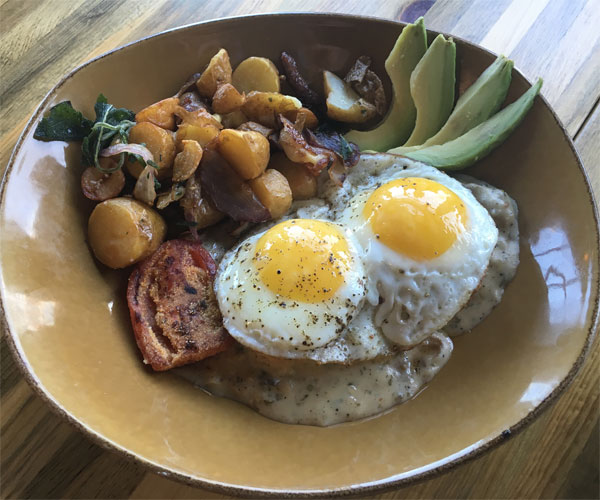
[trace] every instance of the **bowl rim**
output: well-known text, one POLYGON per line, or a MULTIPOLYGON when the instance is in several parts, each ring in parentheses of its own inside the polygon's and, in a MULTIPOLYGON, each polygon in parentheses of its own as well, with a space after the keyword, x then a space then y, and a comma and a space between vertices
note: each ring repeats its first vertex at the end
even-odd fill
MULTIPOLYGON (((154 473, 192 486, 227 495, 262 497, 299 498, 335 497, 362 494, 380 493, 424 481, 440 475, 477 458, 519 433, 547 409, 571 383, 581 368, 589 352, 598 329, 600 302, 600 279, 596 279, 597 291, 585 341, 580 353, 568 372, 551 393, 526 415, 509 428, 504 430, 495 437, 480 445, 475 444, 456 453, 452 459, 446 458, 420 468, 422 472, 417 469, 384 479, 329 489, 310 489, 306 490, 289 488, 279 489, 242 486, 198 477, 182 471, 173 470, 145 458, 109 439, 73 416, 43 386, 25 355, 15 333, 10 328, 4 305, 4 279, 0 273, 0 321, 4 329, 9 349, 18 367, 28 384, 53 412, 103 449, 119 454, 130 461, 140 464, 154 473)), ((369 21, 404 27, 409 23, 379 17, 329 12, 287 12, 250 14, 212 19, 175 27, 127 43, 84 62, 67 73, 47 93, 29 118, 14 147, 0 183, 0 208, 3 204, 6 187, 17 156, 20 152, 26 137, 56 92, 71 78, 82 69, 102 59, 132 46, 169 35, 170 33, 196 29, 204 25, 216 25, 259 18, 296 17, 315 18, 324 17, 356 22, 369 21)), ((595 224, 596 248, 600 254, 600 227, 598 209, 588 176, 570 135, 544 96, 540 93, 538 97, 549 111, 562 132, 575 158, 586 188, 595 224)), ((428 34, 442 34, 489 55, 497 54, 479 45, 447 33, 427 29, 428 34)), ((514 66, 513 71, 531 86, 531 82, 514 66)))

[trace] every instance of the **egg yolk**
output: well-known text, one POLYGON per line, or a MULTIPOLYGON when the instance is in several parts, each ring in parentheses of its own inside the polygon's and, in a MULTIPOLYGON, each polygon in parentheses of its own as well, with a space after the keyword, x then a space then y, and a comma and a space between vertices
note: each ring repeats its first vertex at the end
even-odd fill
POLYGON ((333 224, 316 220, 295 219, 280 223, 270 229, 257 241, 255 261, 262 283, 270 290, 283 298, 308 303, 317 303, 332 297, 345 281, 345 276, 352 263, 347 240, 341 231, 333 224))
POLYGON ((429 179, 408 177, 392 181, 381 186, 370 195, 363 209, 363 215, 369 223, 376 238, 385 245, 393 250, 417 261, 431 260, 441 255, 451 247, 459 234, 463 231, 467 223, 467 213, 465 205, 457 195, 442 184, 429 179))

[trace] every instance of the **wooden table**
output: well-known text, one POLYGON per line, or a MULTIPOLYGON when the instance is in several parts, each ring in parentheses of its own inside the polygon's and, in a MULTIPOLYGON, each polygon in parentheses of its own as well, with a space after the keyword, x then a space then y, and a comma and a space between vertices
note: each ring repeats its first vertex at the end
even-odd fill
MULTIPOLYGON (((544 78, 543 92, 574 139, 598 198, 600 194, 600 0, 439 0, 435 1, 297 0, 234 1, 134 0, 0 0, 0 166, 4 169, 17 138, 37 104, 62 75, 84 61, 123 44, 169 28, 213 18, 252 13, 282 11, 334 11, 411 21, 425 12, 426 27, 453 34, 510 56, 530 80, 539 75, 544 78)), ((530 427, 507 443, 480 458, 432 480, 381 495, 376 498, 550 497, 575 498, 598 498, 599 444, 600 343, 597 338, 584 367, 566 393, 530 427)), ((99 447, 61 421, 33 394, 14 365, 3 335, 1 345, 1 494, 3 498, 101 497, 106 498, 223 498, 216 494, 188 487, 164 478, 99 447)))

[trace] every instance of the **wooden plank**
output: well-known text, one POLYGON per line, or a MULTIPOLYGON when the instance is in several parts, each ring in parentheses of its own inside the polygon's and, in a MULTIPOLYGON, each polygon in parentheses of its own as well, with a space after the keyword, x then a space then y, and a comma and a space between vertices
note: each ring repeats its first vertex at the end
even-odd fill
POLYGON ((516 0, 499 2, 503 9, 493 2, 486 1, 476 2, 467 9, 455 10, 456 1, 451 0, 439 0, 426 16, 426 26, 436 30, 450 32, 457 36, 479 44, 497 53, 503 53, 515 61, 515 66, 523 72, 528 79, 544 78, 542 93, 549 101, 566 127, 571 136, 575 134, 600 95, 600 29, 600 11, 597 0, 536 0, 528 1, 516 0), (480 15, 485 7, 485 16, 480 15))
POLYGON ((575 142, 577 150, 584 165, 589 179, 594 191, 597 203, 600 199, 600 102, 597 102, 595 107, 576 138, 575 142))

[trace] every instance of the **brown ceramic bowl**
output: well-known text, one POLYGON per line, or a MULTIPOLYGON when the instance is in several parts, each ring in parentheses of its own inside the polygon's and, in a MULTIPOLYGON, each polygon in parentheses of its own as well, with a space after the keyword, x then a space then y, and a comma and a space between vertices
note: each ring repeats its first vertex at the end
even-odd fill
MULTIPOLYGON (((520 205, 521 265, 498 308, 474 331, 457 339, 453 356, 437 378, 415 399, 373 419, 326 428, 286 425, 272 421, 235 402, 210 396, 169 373, 155 374, 143 367, 132 337, 125 301, 125 273, 109 271, 96 263, 86 244, 86 223, 91 207, 79 193, 79 144, 37 142, 31 137, 38 120, 52 105, 67 99, 90 116, 96 96, 102 91, 112 103, 135 110, 174 93, 189 74, 199 70, 220 47, 227 47, 234 64, 253 54, 277 59, 281 50, 291 51, 315 82, 322 67, 342 73, 359 54, 371 55, 376 71, 383 76, 383 62, 403 26, 395 22, 346 16, 305 14, 244 17, 193 25, 145 39, 95 59, 70 73, 44 99, 19 141, 4 178, 0 216, 3 307, 9 341, 28 381, 53 408, 97 441, 170 476, 204 487, 231 493, 288 495, 363 492, 402 485, 437 473, 491 448, 525 426, 564 389, 580 366, 596 328, 598 302, 598 231, 596 209, 585 173, 570 140, 546 102, 539 97, 525 121, 505 144, 469 172, 507 191, 520 205)), ((461 89, 474 80, 495 56, 480 48, 457 39, 461 89)), ((515 70, 509 101, 531 85, 515 70)))

